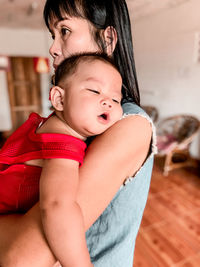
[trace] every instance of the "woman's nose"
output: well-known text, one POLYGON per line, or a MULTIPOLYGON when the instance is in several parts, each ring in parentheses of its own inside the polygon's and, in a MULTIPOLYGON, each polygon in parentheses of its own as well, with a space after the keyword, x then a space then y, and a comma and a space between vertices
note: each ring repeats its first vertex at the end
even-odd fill
POLYGON ((105 107, 110 109, 111 107, 112 109, 112 101, 108 98, 104 99, 101 100, 101 105, 105 107))
POLYGON ((49 52, 53 58, 54 58, 61 55, 62 54, 61 49, 61 47, 58 40, 55 39, 52 44, 49 50, 49 52))

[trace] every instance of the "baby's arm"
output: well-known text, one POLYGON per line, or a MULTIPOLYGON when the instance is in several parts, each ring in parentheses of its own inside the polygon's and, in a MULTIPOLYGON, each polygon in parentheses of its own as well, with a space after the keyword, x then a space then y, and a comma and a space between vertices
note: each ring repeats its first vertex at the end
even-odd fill
POLYGON ((76 201, 79 178, 79 164, 77 161, 66 159, 50 159, 45 161, 40 180, 40 205, 42 221, 45 234, 49 244, 55 256, 61 263, 62 267, 70 266, 77 267, 75 266, 84 267, 85 266, 90 267, 92 266, 87 248, 85 237, 85 232, 82 214, 79 206, 76 201))

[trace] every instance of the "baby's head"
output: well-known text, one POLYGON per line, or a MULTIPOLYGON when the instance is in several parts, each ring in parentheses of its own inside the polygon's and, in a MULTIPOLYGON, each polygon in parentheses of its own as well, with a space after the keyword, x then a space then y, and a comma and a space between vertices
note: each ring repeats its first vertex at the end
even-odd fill
POLYGON ((85 54, 74 55, 71 57, 64 60, 58 67, 55 74, 55 85, 51 90, 51 102, 56 111, 70 127, 84 137, 96 135, 103 132, 120 119, 122 115, 121 100, 122 96, 121 92, 122 84, 122 79, 120 74, 116 67, 108 57, 102 54, 84 53, 85 54))

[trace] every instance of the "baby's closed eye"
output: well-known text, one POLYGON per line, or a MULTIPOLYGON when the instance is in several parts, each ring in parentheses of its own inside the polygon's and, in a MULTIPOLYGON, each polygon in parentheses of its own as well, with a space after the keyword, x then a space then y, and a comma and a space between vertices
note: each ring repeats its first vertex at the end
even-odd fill
POLYGON ((96 94, 100 94, 100 92, 94 89, 87 89, 87 90, 96 94))

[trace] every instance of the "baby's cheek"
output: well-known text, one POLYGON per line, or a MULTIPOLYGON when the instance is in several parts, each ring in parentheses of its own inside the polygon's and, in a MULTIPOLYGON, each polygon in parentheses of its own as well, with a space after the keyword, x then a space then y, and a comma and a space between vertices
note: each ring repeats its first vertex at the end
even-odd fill
POLYGON ((121 119, 123 115, 123 111, 121 107, 120 106, 118 113, 118 117, 117 115, 118 119, 119 121, 121 119))

